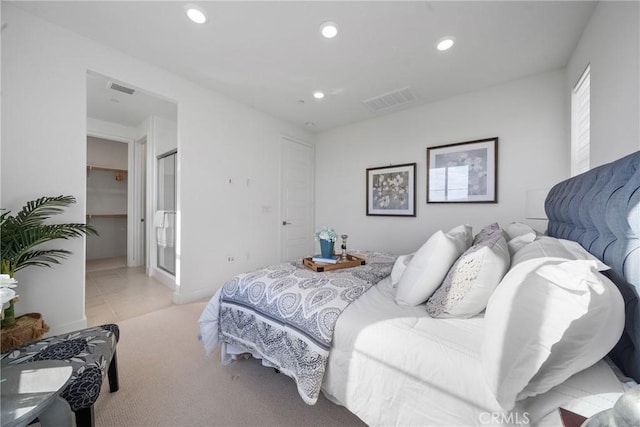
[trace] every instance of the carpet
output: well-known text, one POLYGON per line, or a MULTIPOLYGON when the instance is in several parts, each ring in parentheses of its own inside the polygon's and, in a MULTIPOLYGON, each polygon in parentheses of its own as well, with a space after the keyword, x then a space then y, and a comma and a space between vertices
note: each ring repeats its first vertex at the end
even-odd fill
POLYGON ((109 393, 106 380, 95 406, 96 427, 119 426, 185 426, 361 426, 365 424, 344 408, 330 402, 322 395, 315 406, 306 405, 298 395, 294 381, 288 377, 262 365, 255 359, 237 361, 227 366, 221 365, 219 351, 208 357, 197 339, 198 330, 197 319, 207 303, 179 305, 120 322, 121 337, 117 348, 120 388, 117 393, 109 393))

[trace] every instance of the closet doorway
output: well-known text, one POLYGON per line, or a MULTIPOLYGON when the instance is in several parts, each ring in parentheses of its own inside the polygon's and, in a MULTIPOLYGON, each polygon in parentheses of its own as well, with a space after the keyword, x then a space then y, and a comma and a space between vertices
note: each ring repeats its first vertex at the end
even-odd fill
POLYGON ((128 155, 129 148, 127 143, 89 136, 87 136, 87 222, 99 232, 97 236, 87 236, 86 249, 87 272, 128 266, 127 254, 128 225, 127 227, 129 190, 128 155))

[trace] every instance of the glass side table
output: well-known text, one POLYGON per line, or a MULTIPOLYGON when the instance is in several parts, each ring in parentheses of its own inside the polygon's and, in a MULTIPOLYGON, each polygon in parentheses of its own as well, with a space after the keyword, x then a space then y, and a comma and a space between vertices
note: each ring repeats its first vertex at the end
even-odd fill
POLYGON ((64 362, 55 360, 48 360, 35 362, 18 364, 2 369, 0 386, 2 403, 0 418, 2 427, 18 427, 27 426, 33 419, 38 418, 42 426, 71 427, 73 423, 73 415, 67 402, 59 396, 71 378, 72 372, 72 367, 64 362))

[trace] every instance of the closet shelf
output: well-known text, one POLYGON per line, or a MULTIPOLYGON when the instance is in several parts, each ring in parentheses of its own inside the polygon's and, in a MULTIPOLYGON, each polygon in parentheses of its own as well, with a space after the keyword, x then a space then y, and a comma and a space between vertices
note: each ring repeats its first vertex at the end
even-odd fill
POLYGON ((87 219, 100 218, 127 218, 127 214, 87 214, 86 217, 87 219))
POLYGON ((87 174, 91 171, 103 171, 115 173, 115 178, 117 181, 121 181, 125 179, 128 172, 127 170, 121 169, 109 168, 97 166, 87 165, 87 174))

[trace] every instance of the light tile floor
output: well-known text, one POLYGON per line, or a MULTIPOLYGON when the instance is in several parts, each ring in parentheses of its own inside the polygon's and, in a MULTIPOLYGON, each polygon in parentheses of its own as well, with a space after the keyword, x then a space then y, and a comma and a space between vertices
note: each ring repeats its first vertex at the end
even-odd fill
POLYGON ((107 258, 91 260, 87 260, 86 265, 86 272, 94 272, 96 271, 113 269, 125 267, 127 266, 127 257, 113 257, 111 258, 107 258))
POLYGON ((112 323, 135 317, 171 306, 173 292, 166 286, 154 279, 145 275, 143 267, 124 267, 108 269, 100 269, 90 268, 87 264, 85 299, 85 307, 88 326, 95 326, 106 323, 112 323))

